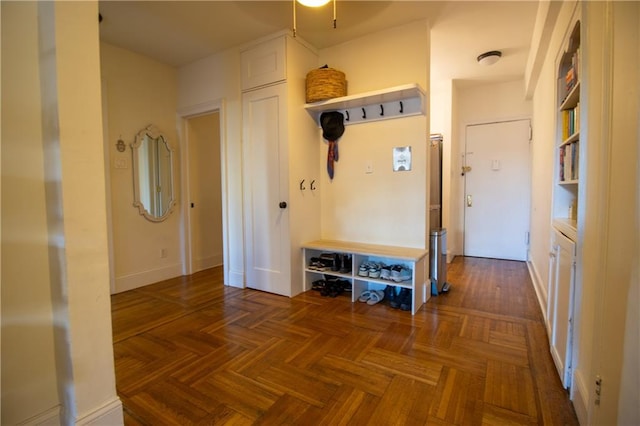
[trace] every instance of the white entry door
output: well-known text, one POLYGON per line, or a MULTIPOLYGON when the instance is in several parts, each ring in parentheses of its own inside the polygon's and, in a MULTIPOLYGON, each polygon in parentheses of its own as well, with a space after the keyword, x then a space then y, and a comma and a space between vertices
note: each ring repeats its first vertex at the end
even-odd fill
POLYGON ((529 120, 511 121, 467 126, 466 132, 464 222, 464 255, 482 257, 525 261, 527 257, 530 208, 530 148, 529 144, 530 126, 529 120))
POLYGON ((286 86, 281 84, 249 92, 243 93, 243 157, 246 281, 247 287, 288 296, 291 295, 289 245, 288 186, 288 171, 286 151, 287 134, 286 119, 286 86))

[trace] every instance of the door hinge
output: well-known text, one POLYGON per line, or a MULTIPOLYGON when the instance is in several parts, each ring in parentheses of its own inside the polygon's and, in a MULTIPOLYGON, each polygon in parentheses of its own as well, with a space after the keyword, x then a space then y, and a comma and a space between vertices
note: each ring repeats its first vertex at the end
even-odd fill
POLYGON ((530 239, 530 232, 528 231, 526 232, 525 233, 525 244, 528 245, 529 245, 530 239))
POLYGON ((530 124, 529 129, 529 139, 527 140, 532 141, 532 134, 533 134, 532 130, 532 126, 530 124))

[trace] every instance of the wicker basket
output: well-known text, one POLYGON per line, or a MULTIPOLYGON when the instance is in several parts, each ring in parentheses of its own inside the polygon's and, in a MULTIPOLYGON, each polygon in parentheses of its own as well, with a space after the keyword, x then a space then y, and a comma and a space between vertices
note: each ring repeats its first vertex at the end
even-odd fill
POLYGON ((345 75, 343 72, 330 68, 322 68, 311 70, 306 77, 306 102, 311 103, 338 97, 346 96, 347 92, 345 75))

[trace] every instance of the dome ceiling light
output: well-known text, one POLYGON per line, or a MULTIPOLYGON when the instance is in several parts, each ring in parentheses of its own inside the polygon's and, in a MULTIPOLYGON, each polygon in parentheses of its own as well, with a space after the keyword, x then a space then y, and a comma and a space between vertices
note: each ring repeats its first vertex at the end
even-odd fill
POLYGON ((478 63, 485 66, 489 66, 495 64, 501 58, 502 54, 502 52, 498 51, 488 51, 478 56, 477 59, 478 63))
MULTIPOLYGON (((327 4, 330 0, 293 0, 293 37, 296 37, 296 3, 299 3, 304 6, 316 8, 321 7, 327 4)), ((336 0, 333 0, 333 29, 337 28, 336 11, 336 0)))

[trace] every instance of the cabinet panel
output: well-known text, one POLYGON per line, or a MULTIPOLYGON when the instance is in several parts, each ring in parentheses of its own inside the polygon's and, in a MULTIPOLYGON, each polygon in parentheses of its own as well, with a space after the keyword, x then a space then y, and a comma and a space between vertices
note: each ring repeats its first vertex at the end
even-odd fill
POLYGON ((281 37, 276 39, 267 41, 241 53, 241 73, 242 90, 244 91, 280 81, 284 81, 286 77, 286 44, 285 37, 281 37))
POLYGON ((552 240, 552 253, 554 270, 550 271, 551 279, 550 284, 548 318, 550 329, 550 348, 553 359, 565 389, 570 387, 572 342, 572 325, 575 270, 575 243, 561 233, 554 230, 552 240))

